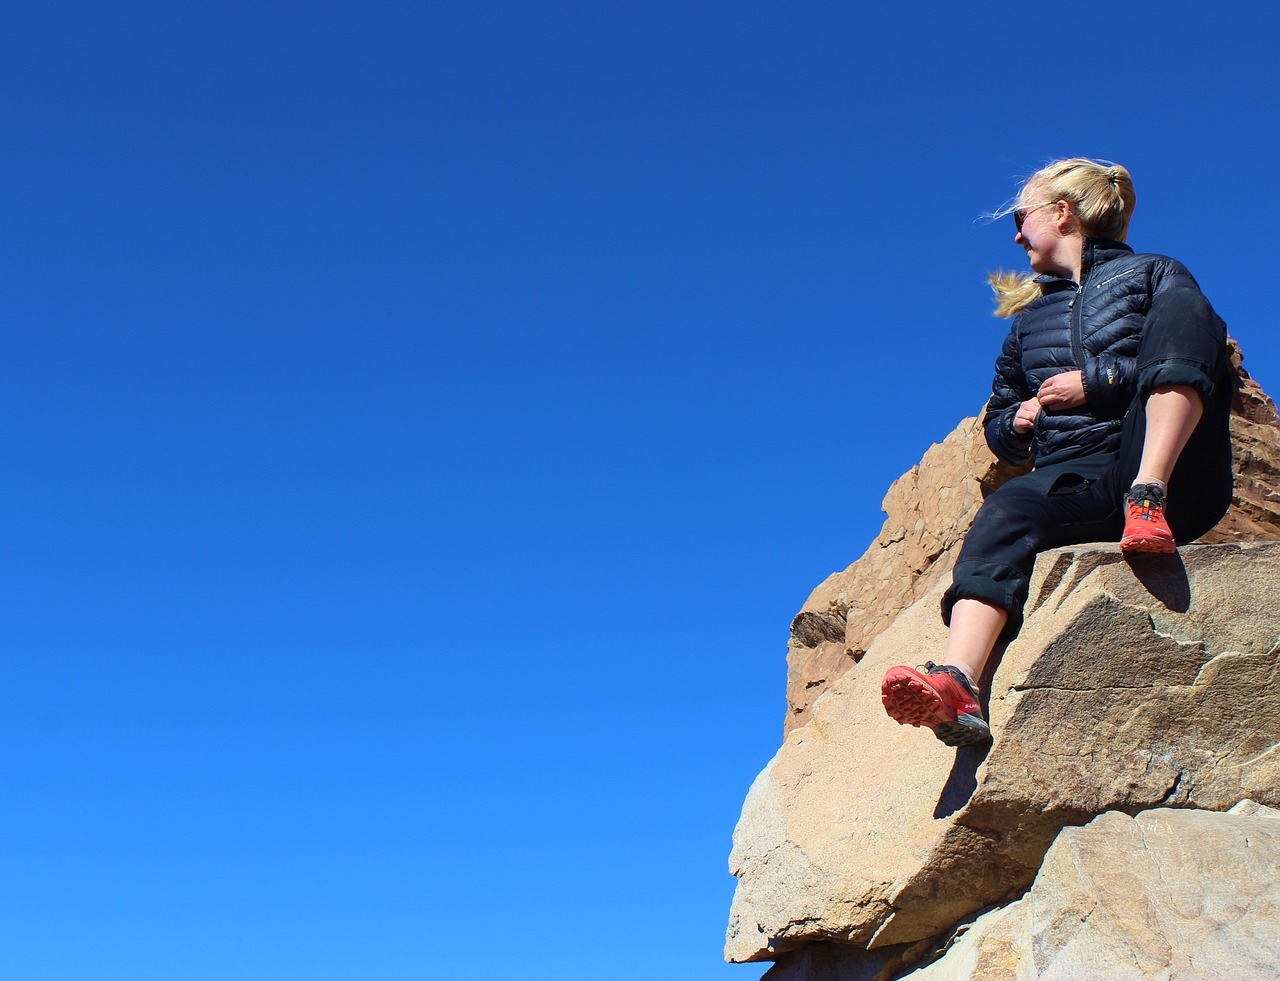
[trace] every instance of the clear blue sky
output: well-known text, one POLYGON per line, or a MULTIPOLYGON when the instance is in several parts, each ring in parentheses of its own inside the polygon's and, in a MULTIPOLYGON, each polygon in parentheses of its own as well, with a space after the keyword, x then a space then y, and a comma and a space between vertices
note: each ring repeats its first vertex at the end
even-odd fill
POLYGON ((0 690, 0 977, 19 979, 340 979, 755 980, 764 968, 720 962, 732 883, 725 862, 743 794, 781 740, 788 622, 815 584, 856 558, 878 531, 886 486, 984 401, 1005 324, 992 318, 984 271, 1022 265, 1011 222, 976 223, 1045 160, 1079 154, 1112 158, 1132 169, 1140 198, 1131 243, 1183 259, 1241 340, 1255 377, 1280 392, 1274 293, 1275 5, 1147 3, 1066 6, 723 2, 10 3, 0 18, 3 86, 3 567, 0 690))

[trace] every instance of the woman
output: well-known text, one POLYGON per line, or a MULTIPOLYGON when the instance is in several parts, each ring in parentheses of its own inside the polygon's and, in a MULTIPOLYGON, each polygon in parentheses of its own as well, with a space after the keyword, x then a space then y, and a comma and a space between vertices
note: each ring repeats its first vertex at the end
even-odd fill
POLYGON ((1118 540, 1124 552, 1171 552, 1211 530, 1233 498, 1228 422, 1232 385, 1225 349, 1225 328, 1184 266, 1165 256, 1136 253, 1124 243, 1137 197, 1124 167, 1078 158, 1052 163, 1027 179, 1011 212, 1033 273, 991 275, 999 316, 1015 318, 1000 355, 984 424, 989 447, 1008 464, 1035 463, 1032 473, 1012 479, 987 498, 965 540, 941 609, 949 630, 945 660, 920 672, 902 665, 888 670, 881 688, 886 710, 898 723, 929 727, 948 746, 977 745, 992 738, 980 705, 979 684, 996 643, 1017 635, 1036 552, 1066 544, 1118 540))

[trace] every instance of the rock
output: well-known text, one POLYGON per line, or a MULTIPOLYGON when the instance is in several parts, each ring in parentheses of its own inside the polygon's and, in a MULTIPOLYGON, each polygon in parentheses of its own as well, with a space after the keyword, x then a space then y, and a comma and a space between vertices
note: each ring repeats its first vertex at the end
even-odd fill
POLYGON ((1246 816, 1266 816, 1274 818, 1280 818, 1280 809, 1265 806, 1246 798, 1231 808, 1227 813, 1246 816))
POLYGON ((1006 907, 979 918, 937 962, 905 975, 913 981, 996 981, 1029 978, 1171 978, 1175 979, 1274 978, 1280 968, 1280 886, 1274 874, 1280 859, 1280 820, 1264 807, 1250 814, 1156 809, 1130 817, 1118 812, 1106 813, 1086 826, 1064 830, 1051 847, 1028 895, 1006 907))
POLYGON ((739 877, 725 945, 729 961, 772 960, 807 943, 833 941, 862 947, 866 967, 941 933, 982 908, 1016 899, 1032 884, 1046 850, 1064 826, 1081 825, 1108 811, 1135 813, 1160 806, 1224 811, 1246 797, 1268 806, 1280 805, 1280 694, 1275 685, 1280 627, 1280 543, 1187 546, 1177 555, 1123 558, 1115 545, 1086 545, 1047 552, 1038 560, 1022 634, 1006 649, 991 686, 990 714, 996 738, 985 758, 975 750, 948 751, 927 730, 895 725, 882 711, 878 684, 886 667, 938 657, 946 640, 937 605, 946 582, 940 578, 875 638, 858 668, 833 681, 753 785, 734 836, 730 870, 739 877))
POLYGON ((1272 540, 1280 538, 1280 425, 1276 406, 1244 369, 1239 347, 1231 340, 1228 349, 1240 383, 1233 401, 1232 419, 1233 455, 1235 475, 1235 498, 1232 508, 1216 528, 1201 540, 1207 543, 1242 540, 1272 540))
MULTIPOLYGON (((1280 437, 1275 406, 1249 377, 1233 344, 1238 384, 1232 422, 1236 493, 1231 511, 1205 541, 1174 556, 1123 557, 1114 545, 1083 545, 1046 553, 1038 559, 1021 635, 998 658, 989 701, 995 739, 988 752, 946 750, 927 731, 897 726, 883 715, 878 682, 889 665, 938 658, 946 643, 937 607, 963 539, 984 496, 1012 475, 988 453, 977 419, 968 419, 889 489, 882 532, 862 558, 818 587, 793 621, 789 657, 786 742, 750 789, 736 832, 729 866, 738 879, 725 947, 729 961, 776 960, 767 981, 888 981, 920 960, 960 924, 977 924, 930 970, 947 977, 1099 976, 1142 976, 1167 947, 1167 964, 1150 968, 1161 977, 1193 976, 1197 955, 1215 971, 1235 924, 1280 934, 1266 918, 1275 898, 1242 879, 1233 892, 1214 893, 1209 882, 1190 887, 1211 930, 1181 931, 1175 889, 1168 909, 1117 900, 1117 912, 1097 913, 1082 926, 1069 901, 1054 899, 1066 913, 1042 913, 1052 888, 1078 898, 1124 877, 1130 851, 1159 868, 1210 871, 1209 859, 1239 845, 1242 821, 1273 828, 1280 799, 1280 702, 1275 686, 1280 636, 1280 437), (1184 829, 1212 845, 1196 866, 1193 846, 1167 857, 1151 846, 1147 815, 1175 809, 1176 822, 1216 818, 1213 830, 1184 829), (1120 851, 1089 861, 1074 857, 1080 881, 1054 888, 1040 867, 1047 849, 1089 848, 1100 828, 1120 851), (1223 896, 1247 895, 1257 900, 1233 913, 1223 896)), ((1257 958, 1274 977, 1280 956, 1268 948, 1257 958)), ((1247 959, 1222 962, 1244 977, 1254 968, 1247 959)))
MULTIPOLYGON (((844 571, 832 575, 812 593, 793 622, 789 646, 786 733, 806 724, 812 704, 829 686, 863 658, 870 645, 900 613, 950 574, 963 538, 986 494, 1020 471, 1005 467, 988 451, 978 418, 968 418, 940 443, 930 448, 919 465, 893 483, 882 505, 887 517, 880 534, 860 559, 844 571)), ((1238 345, 1231 341, 1228 348, 1239 382, 1233 403, 1232 427, 1236 498, 1225 519, 1202 541, 1209 542, 1280 540, 1280 431, 1275 404, 1246 373, 1238 345)))

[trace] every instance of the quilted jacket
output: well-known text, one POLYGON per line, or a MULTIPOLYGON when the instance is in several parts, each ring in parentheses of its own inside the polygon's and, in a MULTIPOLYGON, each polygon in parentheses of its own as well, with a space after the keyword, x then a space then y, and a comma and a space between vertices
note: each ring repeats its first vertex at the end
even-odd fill
POLYGON ((983 419, 990 448, 1004 461, 1018 465, 1031 461, 1040 467, 1119 449, 1122 420, 1136 392, 1137 373, 1135 361, 1146 316, 1156 295, 1167 289, 1199 287, 1184 265, 1166 256, 1134 253, 1126 244, 1087 237, 1084 244, 1080 284, 1050 275, 1037 277, 1044 294, 1018 312, 997 362, 992 394, 983 419), (1056 374, 1081 369, 1086 399, 1084 406, 1059 410, 1041 409, 1032 430, 1024 435, 1013 430, 1013 419, 1022 401, 1031 398, 1045 380, 1056 374))

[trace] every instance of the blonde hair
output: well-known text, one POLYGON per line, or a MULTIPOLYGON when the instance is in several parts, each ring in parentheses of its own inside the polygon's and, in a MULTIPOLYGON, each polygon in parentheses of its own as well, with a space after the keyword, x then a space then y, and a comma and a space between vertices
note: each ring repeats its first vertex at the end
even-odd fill
MULTIPOLYGON (((1136 203, 1136 195, 1128 169, 1113 163, 1083 158, 1071 158, 1054 162, 1042 168, 1024 182, 1013 202, 1000 210, 994 217, 1002 217, 1021 207, 1028 188, 1035 187, 1038 197, 1052 201, 1067 200, 1085 235, 1124 242, 1136 203)), ((997 299, 996 317, 1011 317, 1042 294, 1041 286, 1035 282, 1036 274, 1017 273, 1001 270, 987 276, 997 299)))

